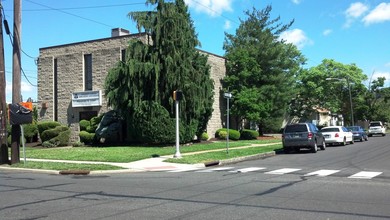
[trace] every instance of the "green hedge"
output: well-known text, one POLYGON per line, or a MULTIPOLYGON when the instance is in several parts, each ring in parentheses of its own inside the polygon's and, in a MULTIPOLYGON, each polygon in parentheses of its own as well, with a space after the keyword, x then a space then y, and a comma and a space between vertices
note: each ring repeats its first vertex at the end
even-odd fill
MULTIPOLYGON (((45 130, 52 129, 58 126, 62 126, 61 125, 59 122, 55 121, 41 121, 43 122, 38 122, 37 125, 39 134, 42 139, 42 135, 45 130)), ((43 143, 43 140, 42 141, 43 143)))
POLYGON ((70 129, 66 126, 61 125, 51 129, 48 129, 44 131, 43 132, 40 137, 41 137, 41 141, 44 142, 49 140, 59 135, 61 132, 69 130, 70 129))
POLYGON ((244 130, 241 130, 240 135, 240 139, 243 140, 250 140, 257 139, 258 135, 259 137, 259 132, 255 130, 246 129, 242 129, 244 130))
POLYGON ((34 142, 33 141, 34 137, 36 138, 38 134, 38 129, 37 124, 33 124, 35 123, 31 124, 24 124, 23 126, 24 136, 27 142, 28 143, 34 142))
MULTIPOLYGON (((240 132, 236 130, 232 129, 229 129, 229 139, 234 140, 239 140, 240 138, 240 132)), ((222 135, 221 137, 221 132, 225 132, 225 133, 227 136, 227 129, 225 128, 220 128, 222 129, 218 129, 215 134, 215 137, 219 139, 226 139, 226 136, 225 135, 222 135)))
POLYGON ((79 122, 80 131, 86 131, 88 126, 90 126, 90 121, 84 119, 79 122))
POLYGON ((82 131, 79 133, 80 141, 81 142, 85 144, 89 144, 93 143, 94 137, 95 137, 95 133, 90 133, 86 131, 82 131))

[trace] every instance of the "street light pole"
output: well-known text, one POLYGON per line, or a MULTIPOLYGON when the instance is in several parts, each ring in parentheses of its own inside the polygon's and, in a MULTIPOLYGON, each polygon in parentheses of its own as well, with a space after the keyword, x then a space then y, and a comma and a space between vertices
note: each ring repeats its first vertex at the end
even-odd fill
POLYGON ((226 145, 227 155, 229 152, 229 99, 233 98, 232 97, 232 94, 229 92, 225 93, 224 92, 224 96, 227 100, 227 122, 226 120, 227 130, 226 145))

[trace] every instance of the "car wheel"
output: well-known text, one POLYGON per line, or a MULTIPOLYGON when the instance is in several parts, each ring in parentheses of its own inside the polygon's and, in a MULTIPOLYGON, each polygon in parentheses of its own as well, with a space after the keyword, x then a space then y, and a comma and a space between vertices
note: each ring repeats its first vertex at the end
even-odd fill
POLYGON ((354 144, 354 139, 352 137, 352 141, 351 139, 350 144, 354 144))
POLYGON ((315 142, 311 149, 312 154, 313 153, 317 153, 318 149, 317 143, 315 142))
POLYGON ((290 154, 291 153, 291 149, 286 147, 283 148, 285 154, 290 154))
POLYGON ((372 137, 372 134, 369 134, 368 137, 372 137))
POLYGON ((326 144, 324 140, 323 140, 322 144, 320 148, 321 150, 325 150, 326 148, 326 144))
POLYGON ((382 136, 386 136, 386 134, 382 134, 382 136))
POLYGON ((346 138, 344 137, 342 144, 342 146, 346 146, 347 142, 346 144, 346 138))
POLYGON ((365 141, 368 141, 368 136, 366 136, 365 139, 365 141))

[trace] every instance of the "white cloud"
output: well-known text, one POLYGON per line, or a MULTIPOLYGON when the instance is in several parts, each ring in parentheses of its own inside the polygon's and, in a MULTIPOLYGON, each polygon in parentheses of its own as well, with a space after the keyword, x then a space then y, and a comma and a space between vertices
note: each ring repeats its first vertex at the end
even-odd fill
POLYGON ((288 43, 291 43, 295 45, 298 49, 302 49, 304 46, 313 44, 313 43, 305 34, 302 30, 298 29, 293 29, 295 30, 286 31, 281 34, 279 38, 284 40, 288 43))
POLYGON ((190 8, 194 8, 197 12, 205 13, 211 16, 217 16, 221 15, 224 11, 233 11, 232 8, 232 1, 234 0, 185 0, 185 2, 190 8))
POLYGON ((362 19, 365 25, 369 25, 375 23, 379 23, 387 21, 390 21, 390 3, 381 3, 373 10, 366 16, 362 19))
MULTIPOLYGON (((36 99, 36 88, 34 87, 30 84, 26 82, 22 81, 21 84, 21 90, 23 101, 25 101, 30 97, 34 99, 36 99)), ((11 103, 12 101, 12 82, 8 81, 6 81, 6 99, 7 103, 11 103)))
POLYGON ((334 30, 328 29, 327 29, 323 31, 323 35, 326 36, 330 35, 333 31, 334 30))
POLYGON ((356 3, 352 3, 349 8, 345 11, 346 21, 346 22, 344 25, 344 27, 348 28, 355 20, 363 15, 369 10, 369 7, 366 5, 360 2, 354 2, 356 3))
POLYGON ((379 77, 385 77, 386 81, 385 79, 385 86, 389 84, 390 82, 390 72, 374 72, 374 74, 372 76, 372 80, 375 80, 379 77))
POLYGON ((225 20, 224 29, 227 30, 231 28, 231 22, 229 20, 225 20))
POLYGON ((300 4, 302 0, 293 0, 291 1, 295 4, 300 4))

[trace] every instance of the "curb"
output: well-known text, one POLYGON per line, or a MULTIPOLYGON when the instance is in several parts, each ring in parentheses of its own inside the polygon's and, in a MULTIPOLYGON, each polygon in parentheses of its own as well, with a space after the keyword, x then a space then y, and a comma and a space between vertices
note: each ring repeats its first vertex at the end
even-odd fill
POLYGON ((224 165, 232 164, 244 161, 250 160, 263 159, 269 157, 275 156, 276 155, 275 151, 271 151, 273 152, 270 152, 259 154, 247 156, 240 157, 236 158, 221 160, 213 161, 205 163, 204 162, 205 167, 213 166, 224 165))

